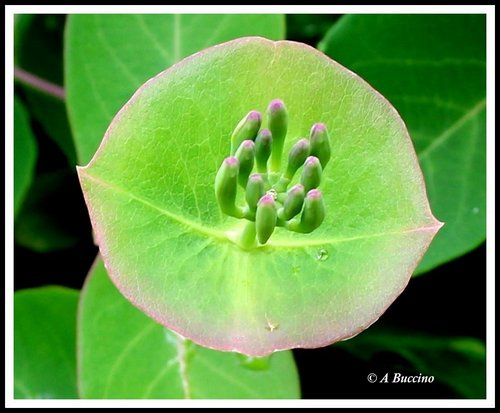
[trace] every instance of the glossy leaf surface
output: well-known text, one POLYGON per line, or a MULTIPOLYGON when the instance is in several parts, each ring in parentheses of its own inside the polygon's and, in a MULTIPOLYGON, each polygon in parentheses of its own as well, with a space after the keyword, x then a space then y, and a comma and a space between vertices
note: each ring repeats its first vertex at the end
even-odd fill
POLYGON ((297 373, 291 352, 281 352, 265 358, 253 359, 234 353, 224 353, 197 346, 156 323, 128 302, 111 282, 100 259, 87 279, 80 304, 79 327, 79 391, 83 398, 196 398, 200 399, 217 398, 284 398, 288 399, 301 398, 297 373))
POLYGON ((76 310, 79 295, 77 291, 61 287, 49 286, 40 288, 21 290, 15 293, 14 298, 14 397, 25 399, 77 399, 76 382, 76 310))
POLYGON ((78 171, 99 245, 111 277, 125 296, 153 318, 199 344, 256 355, 294 347, 318 347, 355 335, 375 321, 401 292, 440 225, 430 212, 419 166, 404 124, 390 105, 364 81, 309 46, 291 42, 273 42, 260 38, 245 38, 211 48, 182 61, 145 84, 123 108, 109 128, 97 154, 89 165, 78 171), (277 228, 267 246, 246 252, 230 241, 232 231, 241 231, 238 221, 222 215, 216 203, 213 186, 215 175, 229 148, 231 132, 240 119, 252 109, 263 111, 273 98, 283 99, 289 110, 289 124, 285 152, 317 122, 325 122, 331 135, 332 156, 319 188, 324 192, 327 215, 321 227, 311 234, 296 234, 277 228))

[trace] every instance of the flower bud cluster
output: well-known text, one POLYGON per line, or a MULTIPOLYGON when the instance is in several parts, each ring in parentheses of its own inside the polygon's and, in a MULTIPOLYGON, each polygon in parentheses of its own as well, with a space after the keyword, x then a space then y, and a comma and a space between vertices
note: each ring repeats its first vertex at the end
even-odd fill
POLYGON ((288 112, 282 100, 272 100, 267 109, 267 128, 262 128, 262 114, 257 111, 251 111, 239 122, 231 136, 230 156, 224 159, 215 177, 215 195, 221 211, 229 216, 254 222, 256 238, 261 245, 268 241, 276 227, 283 227, 291 231, 302 233, 310 233, 320 226, 325 217, 325 208, 323 196, 318 187, 321 182, 323 172, 331 157, 331 148, 327 128, 323 123, 317 123, 312 126, 309 137, 300 139, 293 145, 288 154, 286 167, 282 168, 282 155, 288 127, 288 112), (244 205, 237 205, 237 196, 238 186, 244 191, 244 205), (289 188, 295 179, 296 183, 289 188))

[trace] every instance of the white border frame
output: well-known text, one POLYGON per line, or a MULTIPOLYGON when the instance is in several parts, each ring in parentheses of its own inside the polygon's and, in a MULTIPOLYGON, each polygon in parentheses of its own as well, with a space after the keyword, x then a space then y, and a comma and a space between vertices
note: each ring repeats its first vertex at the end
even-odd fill
POLYGON ((208 407, 444 407, 493 407, 495 403, 495 253, 495 116, 495 6, 422 6, 410 5, 390 6, 386 5, 374 6, 362 5, 316 6, 233 6, 229 5, 191 6, 99 6, 32 6, 5 6, 5 134, 5 296, 5 397, 6 407, 208 407), (279 13, 292 14, 344 14, 349 13, 378 14, 382 13, 403 14, 422 14, 426 13, 443 14, 486 14, 487 18, 487 198, 487 335, 486 343, 487 353, 487 400, 349 400, 337 399, 325 400, 17 400, 13 399, 13 379, 14 375, 13 356, 13 293, 14 289, 13 274, 14 231, 13 198, 13 118, 14 76, 13 72, 14 40, 14 14, 78 14, 91 13, 114 14, 130 14, 137 13, 146 14, 169 13, 192 14, 201 12, 212 14, 252 13, 263 14, 279 13))

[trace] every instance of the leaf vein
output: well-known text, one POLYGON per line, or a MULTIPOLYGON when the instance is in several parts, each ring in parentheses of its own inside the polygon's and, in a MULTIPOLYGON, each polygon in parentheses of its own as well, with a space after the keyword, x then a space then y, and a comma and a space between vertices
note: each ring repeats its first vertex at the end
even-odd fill
MULTIPOLYGON (((135 195, 113 183, 110 183, 86 173, 85 168, 79 168, 80 175, 84 176, 102 186, 107 187, 123 194, 138 202, 158 211, 177 223, 185 226, 198 233, 208 237, 212 237, 221 241, 229 242, 228 236, 222 231, 208 228, 198 223, 164 209, 150 201, 139 196, 135 195)), ((303 248, 328 244, 336 244, 358 240, 380 237, 390 235, 399 235, 417 232, 429 232, 436 231, 441 227, 442 223, 436 222, 430 225, 420 227, 397 230, 392 230, 369 234, 327 240, 323 239, 297 240, 298 241, 284 240, 270 240, 267 245, 278 248, 303 248)))
POLYGON ((104 397, 107 398, 113 381, 116 376, 117 371, 120 366, 125 360, 127 356, 138 343, 158 325, 154 323, 146 325, 140 332, 136 334, 134 338, 129 341, 115 360, 109 370, 107 377, 106 384, 104 390, 104 397))
POLYGON ((424 159, 437 148, 449 140, 451 136, 465 124, 481 112, 485 108, 486 104, 486 99, 483 99, 476 104, 461 117, 457 120, 449 127, 433 140, 432 143, 422 150, 418 155, 420 160, 424 159))
MULTIPOLYGON (((98 37, 101 41, 101 43, 108 53, 111 58, 117 63, 117 65, 121 70, 124 75, 131 81, 134 86, 140 85, 143 82, 135 76, 128 68, 119 57, 114 49, 109 43, 106 37, 105 33, 103 33, 102 28, 95 20, 96 29, 96 33, 98 37)), ((98 15, 95 15, 96 19, 98 15)))
POLYGON ((178 62, 180 60, 181 56, 181 37, 180 33, 181 27, 181 15, 177 14, 174 15, 173 34, 173 42, 174 50, 173 54, 174 58, 174 62, 178 62))
POLYGON ((197 354, 197 361, 204 365, 210 370, 215 373, 226 381, 230 382, 243 390, 250 395, 257 398, 261 398, 261 395, 255 391, 255 390, 241 382, 240 382, 232 376, 228 375, 225 371, 221 370, 210 361, 206 358, 201 355, 202 354, 197 354))
POLYGON ((148 26, 144 20, 144 16, 138 14, 134 15, 146 36, 150 39, 155 48, 159 51, 161 55, 165 58, 166 64, 168 66, 173 63, 174 63, 171 58, 171 55, 163 45, 158 39, 155 34, 148 26))

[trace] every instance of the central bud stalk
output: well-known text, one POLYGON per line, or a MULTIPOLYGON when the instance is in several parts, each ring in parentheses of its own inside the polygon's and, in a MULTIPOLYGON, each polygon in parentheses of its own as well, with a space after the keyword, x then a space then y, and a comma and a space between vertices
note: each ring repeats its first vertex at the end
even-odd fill
POLYGON ((325 217, 325 208, 322 194, 318 187, 321 182, 322 174, 331 156, 330 143, 326 126, 322 123, 317 123, 312 126, 308 138, 301 138, 293 145, 288 154, 286 167, 282 168, 283 150, 288 127, 288 112, 282 100, 277 99, 270 102, 267 111, 267 128, 261 128, 262 118, 258 111, 251 111, 239 122, 230 138, 231 145, 230 156, 224 159, 215 179, 215 195, 220 208, 224 214, 248 221, 241 232, 231 237, 241 248, 250 249, 266 244, 277 226, 299 233, 310 233, 320 226, 325 217), (238 185, 245 195, 245 205, 238 205, 236 201, 238 185), (289 187, 297 177, 295 185, 289 187))

